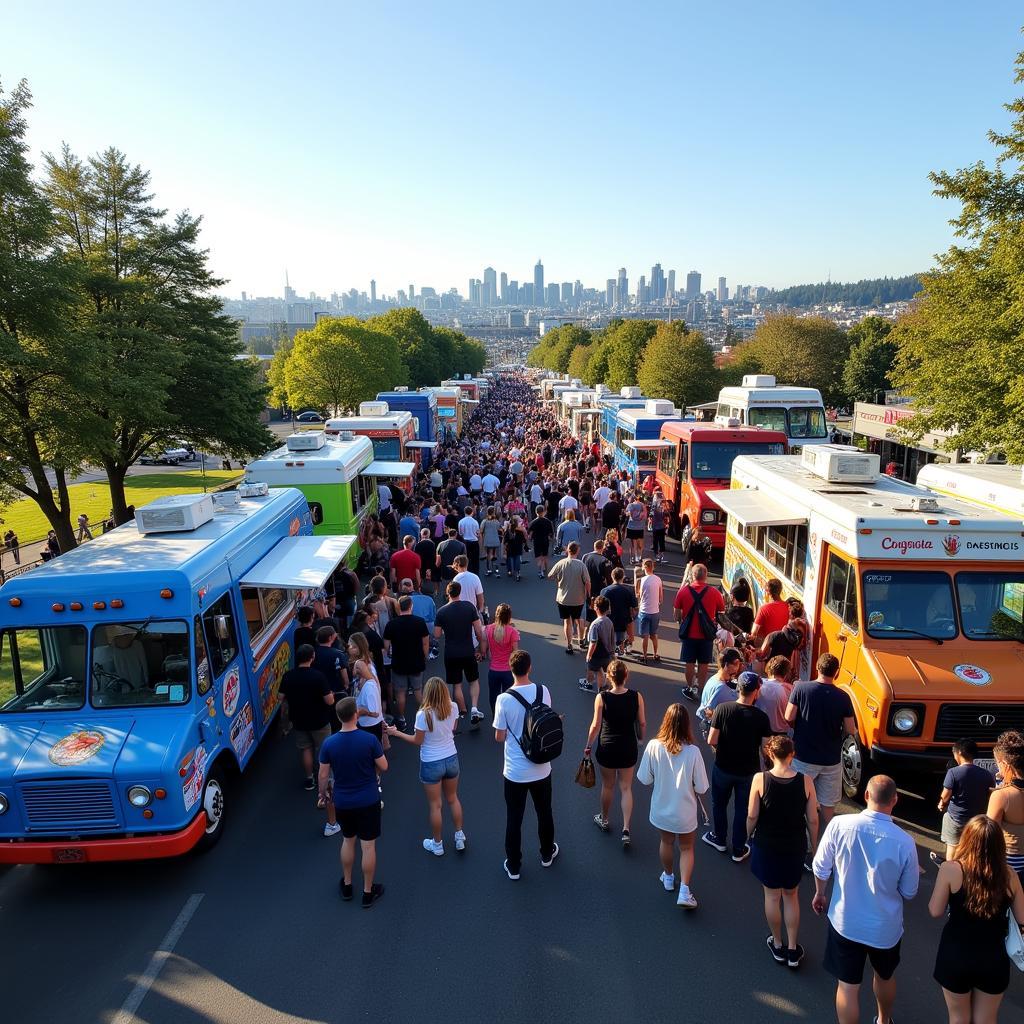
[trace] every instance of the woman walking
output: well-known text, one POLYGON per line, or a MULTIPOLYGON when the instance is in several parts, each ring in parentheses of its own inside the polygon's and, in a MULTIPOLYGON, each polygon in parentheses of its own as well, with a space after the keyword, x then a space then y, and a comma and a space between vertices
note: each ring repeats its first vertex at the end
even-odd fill
POLYGON ((499 575, 498 562, 498 554, 501 543, 501 525, 497 517, 496 508, 492 505, 487 508, 487 516, 481 527, 481 542, 484 549, 486 566, 485 576, 499 575))
POLYGON ((503 603, 497 606, 494 619, 485 629, 490 663, 488 670, 488 683, 490 707, 493 715, 498 695, 510 687, 514 682, 509 663, 509 657, 519 644, 520 636, 519 632, 512 624, 512 611, 510 605, 503 603))
POLYGON ((816 795, 812 780, 792 768, 795 745, 787 735, 773 735, 765 745, 772 762, 771 770, 755 775, 750 793, 747 817, 747 833, 751 838, 751 870, 763 886, 765 915, 770 928, 766 942, 774 959, 796 970, 805 952, 797 941, 800 919, 800 910, 797 890, 803 874, 809 833, 811 850, 817 848, 818 816, 816 795), (783 943, 783 920, 787 941, 783 943))
POLYGON ((359 713, 357 724, 359 728, 372 733, 383 743, 383 723, 381 689, 379 679, 366 636, 360 632, 355 632, 350 635, 348 643, 349 670, 359 713))
POLYGON ((644 785, 653 785, 649 816, 652 825, 660 831, 660 854, 663 870, 659 877, 666 891, 671 892, 675 886, 673 867, 675 844, 679 845, 680 884, 677 904, 688 909, 697 908, 697 900, 689 888, 694 865, 694 843, 698 821, 698 795, 707 792, 709 785, 701 752, 693 742, 688 709, 676 702, 667 708, 657 736, 647 744, 636 778, 644 785))
POLYGON ((999 737, 992 752, 997 766, 997 773, 1002 779, 1002 785, 990 793, 987 816, 1002 826, 1008 864, 1024 885, 1024 735, 1015 731, 1007 731, 999 737))
POLYGON ((985 815, 976 815, 965 824, 953 858, 940 866, 928 909, 933 918, 949 914, 941 935, 933 976, 942 988, 951 1024, 996 1024, 1000 1004, 1010 979, 1010 962, 1004 945, 1008 927, 1007 910, 1011 910, 1009 927, 1024 925, 1024 895, 1019 878, 1007 865, 1005 841, 1001 827, 985 815))
POLYGON ((633 804, 632 786, 638 754, 638 741, 642 741, 646 725, 644 700, 638 692, 627 687, 629 669, 625 662, 615 658, 605 672, 612 689, 597 694, 594 704, 594 714, 584 754, 589 757, 596 737, 598 744, 595 755, 601 774, 601 809, 593 820, 603 832, 609 832, 609 813, 615 786, 619 787, 623 824, 621 839, 624 850, 631 844, 630 826, 633 804))
POLYGON ((425 851, 436 856, 444 855, 442 833, 442 796, 449 807, 455 829, 454 839, 456 851, 465 851, 466 838, 463 828, 463 812, 458 793, 460 765, 454 738, 454 733, 458 720, 458 710, 451 700, 447 685, 439 677, 431 677, 424 686, 422 703, 416 715, 413 735, 399 731, 394 725, 387 728, 388 737, 396 737, 420 748, 420 762, 419 777, 427 797, 431 834, 422 844, 425 851))
POLYGON ((522 556, 527 540, 527 535, 518 516, 512 515, 504 531, 504 543, 506 555, 507 571, 507 577, 515 576, 516 583, 520 581, 522 556))

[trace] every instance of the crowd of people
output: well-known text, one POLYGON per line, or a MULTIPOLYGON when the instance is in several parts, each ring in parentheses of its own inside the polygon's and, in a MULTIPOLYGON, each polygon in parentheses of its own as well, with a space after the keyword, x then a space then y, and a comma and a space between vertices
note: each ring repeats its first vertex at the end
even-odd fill
MULTIPOLYGON (((915 842, 892 818, 899 797, 894 780, 878 774, 867 783, 865 811, 835 816, 841 794, 843 737, 856 729, 850 696, 836 684, 839 661, 824 653, 809 672, 809 626, 800 601, 782 599, 781 583, 768 581, 766 598, 754 612, 749 584, 740 579, 726 598, 709 580, 710 541, 695 529, 683 538, 681 585, 671 603, 681 642, 682 698, 650 724, 643 694, 630 685, 631 665, 660 663, 659 631, 667 594, 659 571, 672 510, 649 477, 642 483, 617 470, 593 438, 574 438, 537 400, 525 378, 511 375, 498 380, 460 438, 444 443, 410 492, 382 483, 378 512, 363 523, 364 578, 340 569, 331 587, 299 611, 295 663, 280 687, 308 790, 317 790, 328 836, 342 833, 340 897, 352 900, 357 846, 361 848, 362 906, 372 908, 385 892, 374 872, 390 746, 416 746, 429 826, 422 848, 433 857, 446 855, 444 808, 448 807, 455 851, 468 844, 456 736, 489 718, 502 747, 506 818, 504 871, 512 882, 522 877, 522 823, 528 801, 536 810, 541 868, 551 868, 559 854, 552 803, 552 756, 543 755, 544 742, 562 743, 557 707, 565 690, 532 679, 533 662, 508 602, 489 609, 485 580, 503 574, 517 584, 529 579, 530 558, 544 594, 529 601, 554 603, 568 657, 584 654, 578 689, 593 696, 593 715, 580 753, 598 764, 595 828, 609 834, 617 795, 622 847, 633 843, 633 781, 651 789, 649 821, 659 835, 660 883, 684 910, 699 906, 694 886, 696 839, 740 865, 747 861, 763 892, 767 955, 794 970, 802 961, 799 887, 806 872, 814 879, 813 910, 828 917, 824 964, 837 980, 836 1012, 841 1024, 859 1020, 859 988, 870 961, 879 1024, 891 1024, 905 903, 917 894, 920 872, 915 842)), ((1011 966, 1003 941, 1014 920, 1024 924, 1024 736, 1010 731, 994 749, 1001 781, 973 763, 977 750, 969 739, 959 743, 939 799, 945 856, 933 855, 939 871, 928 910, 946 918, 934 969, 954 1024, 995 1022, 1011 966)))

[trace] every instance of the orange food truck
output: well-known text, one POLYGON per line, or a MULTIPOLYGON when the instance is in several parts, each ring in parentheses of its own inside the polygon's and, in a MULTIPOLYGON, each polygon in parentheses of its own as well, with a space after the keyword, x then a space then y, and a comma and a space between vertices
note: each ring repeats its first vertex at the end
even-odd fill
POLYGON ((1017 518, 879 474, 879 457, 844 445, 805 446, 800 456, 741 456, 734 461, 731 489, 709 492, 729 517, 722 582, 727 589, 744 577, 759 604, 771 576, 783 581, 783 595, 802 599, 811 628, 811 641, 803 656, 802 679, 823 651, 841 660, 837 684, 852 696, 857 731, 845 739, 842 754, 843 787, 848 796, 861 796, 868 777, 881 770, 899 779, 920 770, 938 774, 930 784, 934 792, 951 757, 951 742, 966 737, 976 741, 991 769, 991 747, 1002 731, 1024 727, 1024 691, 1019 683, 1024 655, 1024 524, 1017 518))
POLYGON ((372 441, 375 460, 394 462, 414 462, 418 470, 422 460, 422 448, 416 445, 417 437, 416 421, 409 411, 391 411, 385 401, 361 402, 358 416, 328 419, 324 430, 329 437, 339 437, 343 431, 368 437, 372 441))
POLYGON ((668 523, 669 536, 679 539, 687 529, 699 523, 715 549, 725 547, 726 515, 707 495, 707 491, 723 485, 731 479, 733 460, 740 455, 767 455, 784 454, 787 450, 787 435, 781 431, 747 427, 730 427, 714 423, 685 420, 666 422, 661 427, 657 451, 656 482, 666 500, 671 500, 673 511, 668 523))
POLYGON ((452 387, 426 387, 419 390, 432 393, 436 396, 439 434, 437 440, 441 442, 447 442, 461 436, 463 424, 464 410, 462 401, 463 393, 462 388, 452 387))

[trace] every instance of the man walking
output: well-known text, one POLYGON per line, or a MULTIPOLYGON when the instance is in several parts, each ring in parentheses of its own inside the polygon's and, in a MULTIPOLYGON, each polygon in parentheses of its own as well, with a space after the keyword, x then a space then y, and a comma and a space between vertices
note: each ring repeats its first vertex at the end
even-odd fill
POLYGON ((763 740, 772 734, 771 725, 767 715, 754 705, 761 687, 761 678, 756 672, 743 672, 738 679, 736 700, 720 704, 712 714, 708 743, 716 753, 711 782, 714 831, 703 834, 702 840, 720 852, 727 850, 727 815, 729 798, 733 798, 732 860, 737 863, 744 861, 750 854, 746 830, 746 818, 753 776, 761 769, 761 749, 763 740))
POLYGON ((436 548, 436 566, 443 581, 450 581, 454 578, 456 571, 453 566, 454 560, 460 555, 466 555, 466 545, 458 538, 457 526, 447 528, 447 539, 442 541, 436 548))
POLYGON ((898 796, 894 780, 879 774, 869 780, 866 794, 867 808, 859 814, 846 814, 832 819, 824 830, 813 863, 816 890, 811 906, 820 915, 828 908, 829 925, 823 967, 837 978, 836 1009, 839 1024, 856 1024, 860 1020, 859 993, 866 961, 870 961, 874 973, 873 988, 877 1006, 876 1024, 892 1024, 891 1012, 895 997, 895 971, 899 963, 903 924, 903 901, 914 898, 919 885, 919 868, 915 841, 891 820, 898 796), (825 893, 829 877, 835 880, 830 904, 825 893))
POLYGON ((625 570, 621 566, 613 569, 611 575, 612 583, 601 591, 601 595, 610 601, 610 616, 615 630, 616 654, 622 657, 626 652, 627 643, 631 646, 633 638, 633 622, 637 613, 638 601, 635 590, 625 583, 625 570))
POLYGON ((480 617, 475 605, 461 598, 461 585, 453 580, 447 587, 448 602, 436 612, 434 634, 436 639, 445 638, 444 660, 446 681, 462 715, 466 714, 466 704, 462 686, 463 675, 470 686, 471 710, 470 717, 471 725, 477 726, 484 717, 477 707, 480 689, 479 676, 479 661, 486 656, 487 646, 480 617), (477 644, 474 650, 474 636, 477 644))
POLYGON ((686 684, 682 695, 694 701, 704 686, 713 653, 713 639, 717 630, 716 624, 718 614, 725 611, 724 599, 718 589, 709 586, 707 582, 707 566, 698 564, 693 568, 692 583, 681 585, 674 602, 675 620, 680 623, 681 657, 684 667, 686 684))
POLYGON ((637 620, 637 629, 642 642, 642 658, 646 664, 649 640, 653 648, 653 660, 660 663, 658 633, 663 593, 663 582, 655 573, 655 563, 651 557, 643 560, 643 575, 636 583, 639 613, 637 620))
POLYGON ((435 660, 438 655, 438 645, 433 633, 437 608, 433 597, 416 590, 411 580, 403 580, 400 585, 400 593, 411 597, 413 614, 422 618, 427 625, 429 640, 428 660, 435 660))
POLYGON ((352 879, 357 838, 361 848, 363 881, 362 908, 369 909, 384 895, 384 886, 374 881, 376 862, 375 843, 381 832, 381 804, 378 780, 379 774, 387 770, 388 764, 380 742, 373 733, 357 729, 357 706, 355 698, 345 698, 337 708, 342 730, 326 740, 320 750, 319 789, 321 799, 335 810, 343 839, 341 853, 342 877, 340 884, 341 898, 346 901, 353 899, 352 879))
POLYGON ((413 597, 406 592, 398 600, 399 616, 390 619, 384 629, 383 638, 385 655, 390 657, 392 686, 397 705, 396 725, 400 731, 405 732, 407 728, 405 713, 407 694, 411 689, 418 703, 422 700, 422 681, 429 649, 429 632, 425 619, 413 613, 413 597))
POLYGON ((477 505, 470 505, 466 510, 464 515, 459 521, 457 533, 465 546, 470 571, 474 574, 478 574, 480 561, 480 546, 479 542, 480 526, 477 517, 477 505))
POLYGON ((403 537, 402 548, 391 556, 389 564, 391 585, 393 589, 397 589, 399 582, 406 578, 412 579, 418 587, 422 581, 422 564, 420 555, 413 549, 416 541, 415 535, 410 534, 403 537))
POLYGON ((594 693, 605 688, 605 672, 613 656, 615 645, 615 629, 608 615, 610 605, 606 597, 599 595, 593 602, 596 617, 589 625, 587 634, 588 642, 586 666, 586 677, 579 679, 579 688, 585 692, 594 693))
POLYGON ((497 697, 494 720, 495 740, 504 745, 504 794, 506 805, 506 821, 504 870, 511 880, 519 880, 522 860, 522 825, 528 796, 532 800, 537 817, 541 864, 545 868, 551 867, 560 850, 556 842, 552 806, 551 763, 538 764, 528 760, 520 744, 527 708, 536 700, 539 691, 541 701, 550 706, 551 698, 547 687, 530 680, 532 661, 526 650, 516 650, 510 655, 509 662, 514 681, 512 687, 497 697))
POLYGON ((582 622, 583 609, 588 599, 590 591, 590 582, 589 573, 583 562, 578 558, 579 544, 574 541, 569 543, 566 555, 555 564, 548 573, 548 577, 557 580, 556 602, 562 623, 567 646, 566 653, 572 655, 574 634, 577 638, 581 651, 585 646, 582 622))
POLYGON ((536 517, 530 522, 528 530, 537 564, 538 578, 543 579, 548 571, 548 563, 551 541, 554 534, 554 526, 551 520, 546 517, 546 504, 538 503, 535 507, 536 517))

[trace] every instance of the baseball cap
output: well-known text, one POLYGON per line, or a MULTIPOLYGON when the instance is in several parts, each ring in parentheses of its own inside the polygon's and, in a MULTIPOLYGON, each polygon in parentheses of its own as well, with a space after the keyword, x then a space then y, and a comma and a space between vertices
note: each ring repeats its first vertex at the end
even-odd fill
POLYGON ((758 673, 751 671, 745 671, 738 676, 737 683, 737 689, 740 693, 749 694, 753 692, 762 685, 762 681, 761 677, 758 673))

